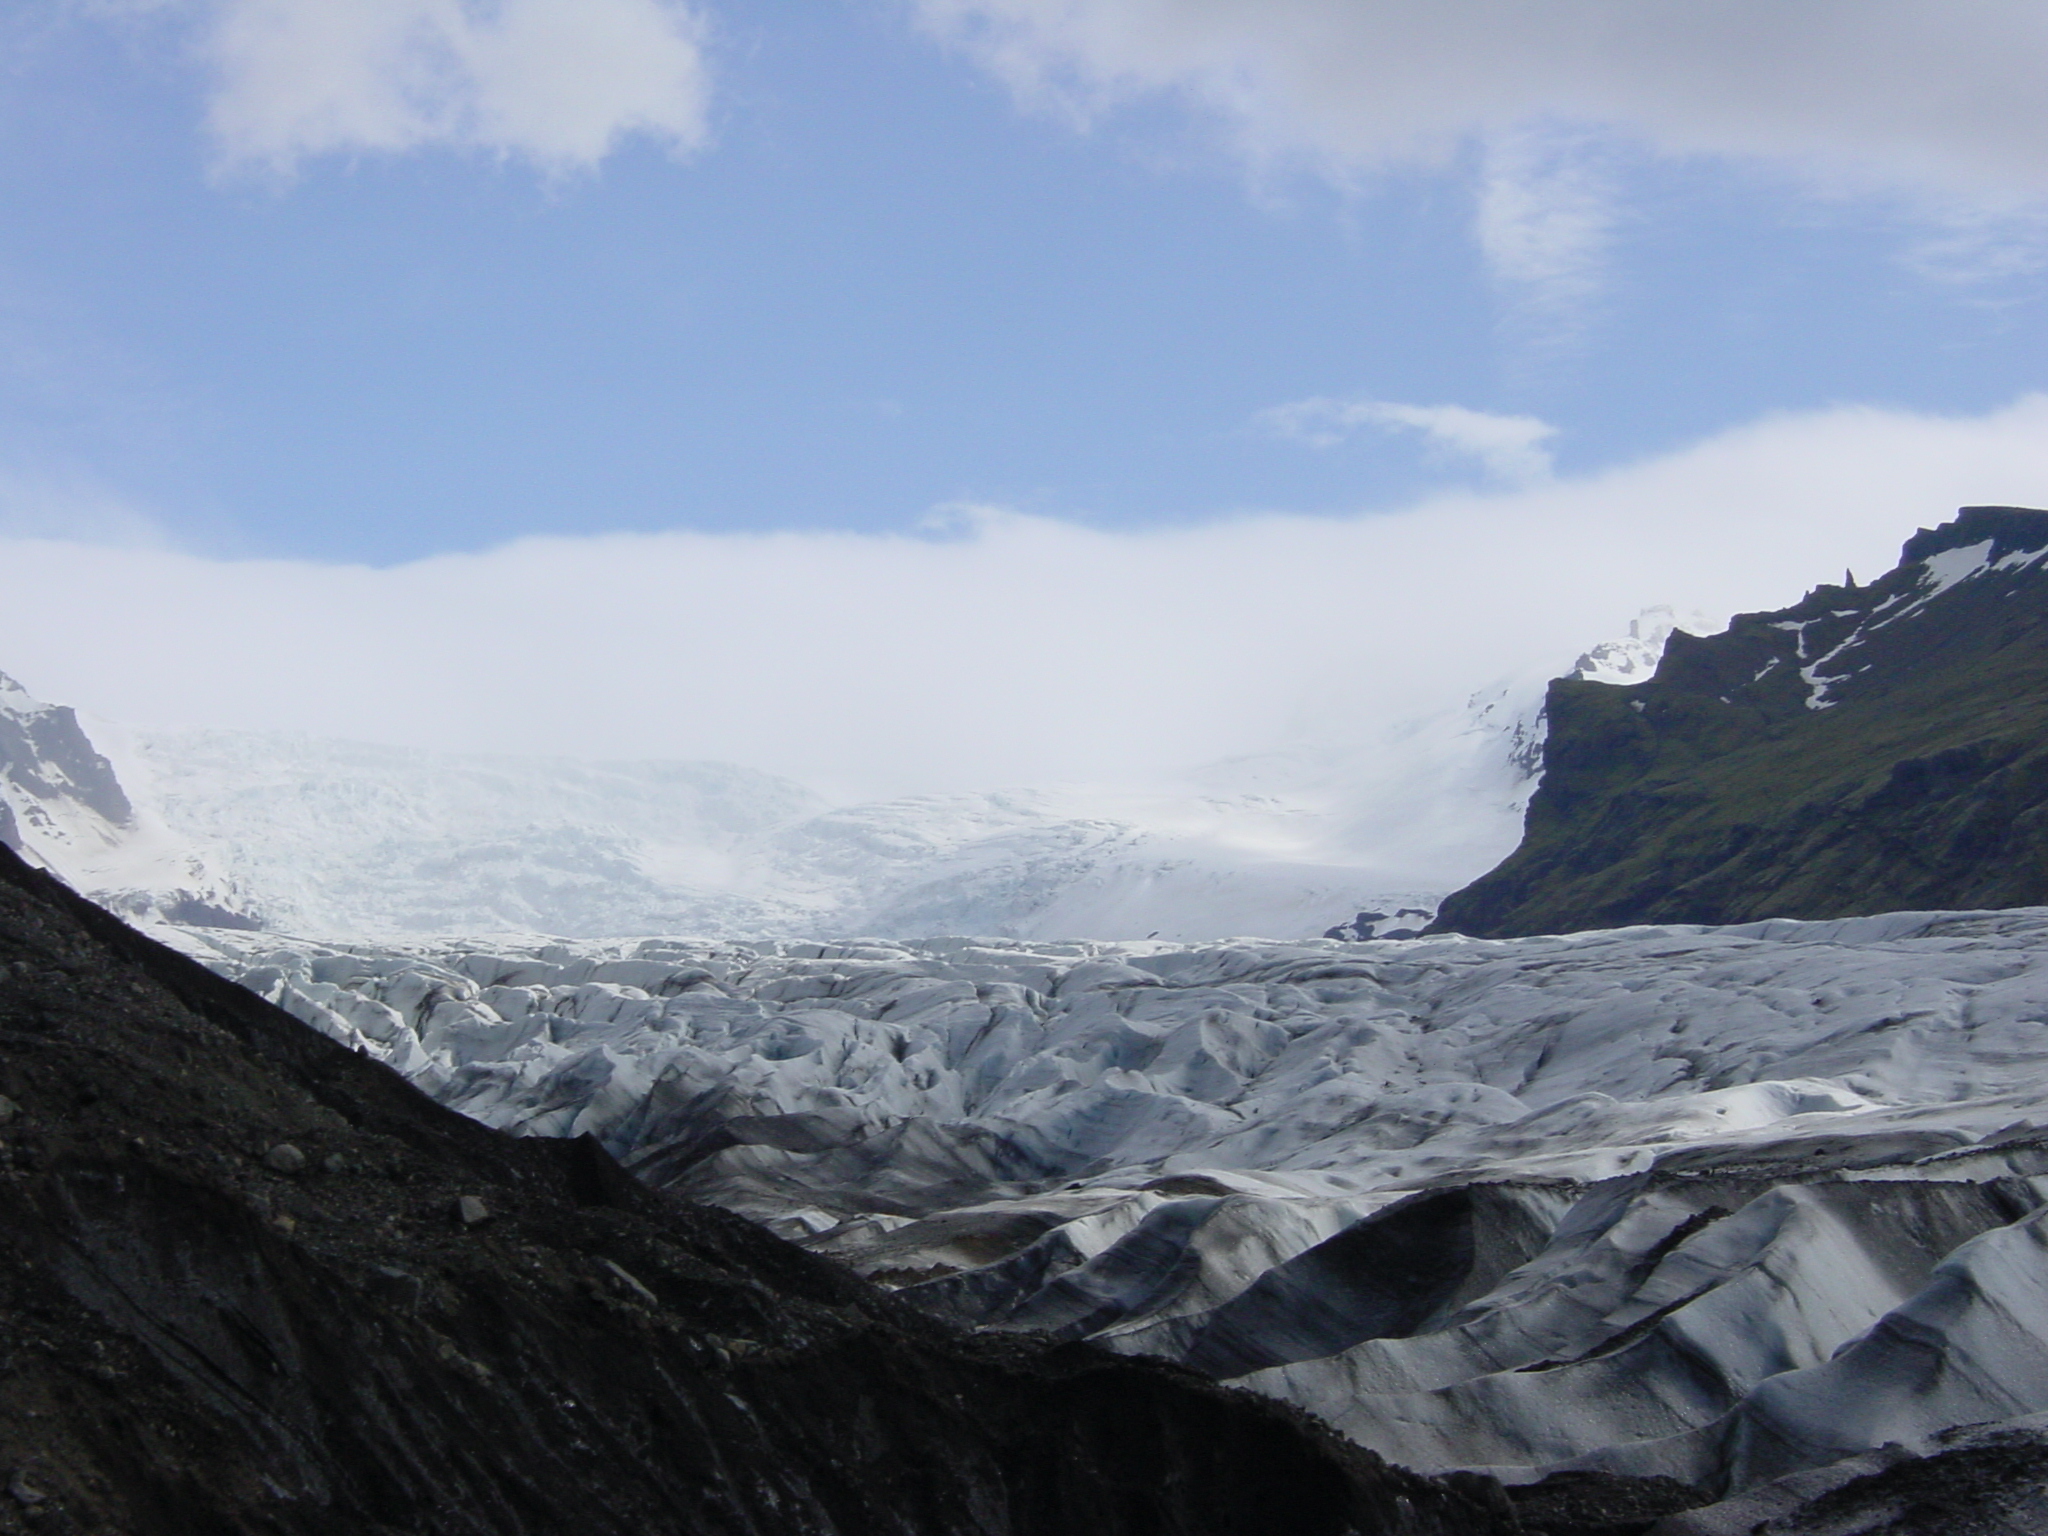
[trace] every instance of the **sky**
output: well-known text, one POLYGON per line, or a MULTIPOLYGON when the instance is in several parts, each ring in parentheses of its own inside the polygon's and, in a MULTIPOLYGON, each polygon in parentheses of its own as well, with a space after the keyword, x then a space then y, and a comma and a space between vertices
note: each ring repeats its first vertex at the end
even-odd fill
POLYGON ((1546 0, 216 0, 19 0, 0 14, 0 482, 0 664, 42 694, 143 723, 284 726, 436 746, 724 757, 868 790, 1036 775, 1135 774, 1424 705, 1503 673, 1546 675, 1654 602, 1718 612, 1782 605, 1849 564, 1874 575, 1911 531, 1972 500, 2047 505, 2048 13, 2024 0, 1546 0))

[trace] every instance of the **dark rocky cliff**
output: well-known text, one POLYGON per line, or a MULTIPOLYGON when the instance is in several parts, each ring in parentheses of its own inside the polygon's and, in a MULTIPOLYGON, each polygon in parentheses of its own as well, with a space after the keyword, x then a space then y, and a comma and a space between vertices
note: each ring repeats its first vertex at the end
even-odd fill
POLYGON ((630 1179, 593 1143, 508 1139, 438 1107, 388 1072, 158 945, 0 849, 0 1533, 141 1533, 729 1533, 1025 1536, 1029 1533, 1473 1533, 1519 1529, 1496 1484, 1435 1482, 1391 1468, 1289 1410, 1172 1370, 1071 1348, 958 1334, 734 1216, 673 1201, 630 1179))
POLYGON ((1654 679, 1629 687, 1564 679, 1550 684, 1544 778, 1529 808, 1523 843, 1502 865, 1443 903, 1435 930, 1498 937, 1653 922, 1732 923, 1771 917, 1824 918, 1892 910, 1994 908, 2048 902, 2048 512, 1976 506, 1906 544, 1899 567, 1872 585, 1822 586, 1784 612, 1740 615, 1721 636, 1673 635, 1654 679))

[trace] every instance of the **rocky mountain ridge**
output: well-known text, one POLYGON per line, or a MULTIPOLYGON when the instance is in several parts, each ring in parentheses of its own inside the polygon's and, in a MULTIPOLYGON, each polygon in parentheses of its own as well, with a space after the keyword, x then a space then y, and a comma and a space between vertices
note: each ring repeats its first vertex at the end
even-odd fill
POLYGON ((1820 586, 1789 610, 1739 616, 1719 636, 1672 635, 1653 677, 1627 686, 1570 678, 1549 687, 1543 781, 1529 803, 1523 842, 1501 865, 1444 902, 1439 928, 1495 937, 1651 922, 1727 923, 1774 917, 1823 918, 1904 909, 1974 909, 2048 902, 2048 512, 1974 506, 1906 543, 1897 569, 1869 585, 1820 586))

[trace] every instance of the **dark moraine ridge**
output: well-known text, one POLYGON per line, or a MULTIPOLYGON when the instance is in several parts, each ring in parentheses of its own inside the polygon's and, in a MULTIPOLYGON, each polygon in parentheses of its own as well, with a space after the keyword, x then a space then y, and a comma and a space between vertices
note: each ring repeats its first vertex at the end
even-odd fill
POLYGON ((1443 903, 1434 931, 1501 937, 1664 922, 1726 924, 1776 917, 1822 919, 1897 910, 1982 909, 2048 903, 2048 512, 1974 506, 1906 543, 1899 567, 1871 585, 1821 586, 1786 611, 1738 616, 1723 635, 1674 634, 1653 679, 1630 687, 1566 679, 1549 685, 1543 780, 1530 805, 1522 844, 1504 863, 1443 903))
POLYGON ((958 1334, 735 1216, 675 1201, 629 1178, 593 1143, 508 1139, 435 1105, 392 1074, 162 947, 0 850, 0 1379, 0 1530, 164 1536, 168 1533, 760 1533, 977 1533, 1291 1533, 1492 1533, 1526 1529, 1487 1479, 1434 1481, 1391 1467, 1290 1410, 1171 1369, 1068 1346, 958 1334), (481 1200, 489 1215, 465 1225, 461 1197, 481 1200))

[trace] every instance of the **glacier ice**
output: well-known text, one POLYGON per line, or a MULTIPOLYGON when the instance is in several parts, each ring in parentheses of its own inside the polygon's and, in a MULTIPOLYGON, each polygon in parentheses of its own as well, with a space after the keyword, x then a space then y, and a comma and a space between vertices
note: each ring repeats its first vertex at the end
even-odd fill
POLYGON ((1514 1480, 1572 1467, 1675 1476, 1730 1490, 1893 1443, 1924 1445, 1957 1425, 2048 1411, 2048 1288, 2040 1280, 2048 1169, 2048 909, 1592 933, 1540 939, 1178 944, 945 939, 840 943, 490 939, 327 943, 217 930, 173 931, 187 950, 479 1119, 517 1134, 594 1135, 654 1183, 748 1213, 971 1326, 1041 1332, 1169 1358, 1300 1404, 1394 1459, 1423 1468, 1483 1468, 1514 1480))
POLYGON ((1176 786, 1057 785, 920 795, 837 806, 790 780, 734 765, 464 756, 330 740, 214 731, 107 733, 121 778, 167 832, 204 855, 273 929, 333 935, 524 929, 581 938, 683 932, 728 938, 983 933, 1022 938, 1100 937, 1210 939, 1240 932, 1314 936, 1363 909, 1432 908, 1441 893, 1491 865, 1513 845, 1534 767, 1524 713, 1498 690, 1429 720, 1404 723, 1389 751, 1318 746, 1205 766, 1176 786))
MULTIPOLYGON (((1296 1403, 1399 1462, 1524 1480, 1571 1469, 1672 1476, 1764 1505, 1824 1469, 1965 1443, 1974 1425, 2048 1422, 2048 909, 1624 930, 1521 940, 1396 939, 1443 889, 1505 850, 1539 765, 1544 721, 1506 687, 1395 731, 1208 765, 1172 787, 1034 787, 835 806, 790 781, 731 765, 456 757, 326 740, 94 729, 0 681, 0 834, 192 954, 483 1122, 519 1135, 595 1136, 652 1183, 750 1215, 955 1321, 1158 1356, 1296 1403)), ((1677 618, 1654 610, 1578 668, 1618 682, 1646 676, 1677 618)), ((1934 587, 1987 568, 1960 558, 1928 572, 1934 587)), ((1800 650, 1816 700, 1833 681, 1800 650)))
MULTIPOLYGON (((836 803, 791 780, 740 765, 709 762, 587 762, 572 755, 478 756, 244 730, 136 730, 96 721, 89 741, 71 710, 44 705, 11 682, 0 684, 0 831, 88 893, 132 916, 237 922, 324 936, 522 929, 582 938, 683 932, 734 939, 984 934, 1027 939, 1156 937, 1187 942, 1251 933, 1277 937, 1406 931, 1425 925, 1440 896, 1491 867, 1513 847, 1542 762, 1538 691, 1526 680, 1497 682, 1429 716, 1386 722, 1324 712, 1266 751, 1196 766, 1163 782, 1008 786, 836 803)), ((1579 661, 1579 674, 1621 680, 1650 674, 1680 616, 1655 608, 1579 661)))

